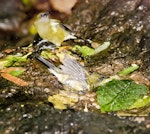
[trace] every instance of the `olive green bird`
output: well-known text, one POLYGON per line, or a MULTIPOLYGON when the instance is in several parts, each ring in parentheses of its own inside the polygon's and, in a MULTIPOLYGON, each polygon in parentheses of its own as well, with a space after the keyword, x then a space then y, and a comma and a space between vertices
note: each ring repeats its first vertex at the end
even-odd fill
POLYGON ((57 46, 60 46, 63 41, 70 39, 76 39, 77 37, 65 26, 58 20, 50 18, 50 17, 49 13, 41 13, 39 14, 38 14, 35 20, 34 24, 36 29, 38 33, 41 38, 54 44, 57 46))

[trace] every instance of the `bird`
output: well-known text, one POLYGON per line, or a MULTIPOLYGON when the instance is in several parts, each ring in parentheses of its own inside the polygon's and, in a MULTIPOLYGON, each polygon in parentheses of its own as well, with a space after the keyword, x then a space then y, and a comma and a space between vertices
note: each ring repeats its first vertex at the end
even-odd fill
POLYGON ((62 42, 69 39, 75 39, 77 38, 73 32, 62 23, 61 22, 60 20, 54 19, 51 18, 49 13, 47 12, 43 12, 45 13, 39 13, 36 17, 34 23, 35 29, 36 27, 37 32, 42 39, 46 41, 50 42, 54 44, 58 47, 61 46, 62 42))
POLYGON ((70 58, 67 54, 64 59, 61 65, 57 67, 52 63, 45 59, 39 55, 36 55, 36 59, 38 60, 47 66, 49 71, 55 76, 57 77, 58 81, 64 85, 65 89, 72 91, 82 92, 91 90, 90 89, 90 86, 88 82, 88 73, 83 66, 74 59, 70 58))

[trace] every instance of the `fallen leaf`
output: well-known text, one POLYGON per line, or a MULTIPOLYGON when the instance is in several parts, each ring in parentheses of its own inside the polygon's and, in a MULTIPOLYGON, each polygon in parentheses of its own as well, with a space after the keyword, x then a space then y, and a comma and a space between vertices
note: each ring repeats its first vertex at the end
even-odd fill
POLYGON ((0 71, 2 73, 6 73, 10 74, 14 76, 18 76, 22 74, 25 70, 25 68, 21 67, 11 67, 3 69, 0 71))
POLYGON ((27 57, 32 53, 30 52, 27 54, 22 56, 16 55, 6 55, 8 56, 2 59, 0 59, 0 69, 4 69, 5 67, 16 66, 20 66, 21 64, 26 62, 27 61, 27 57))
POLYGON ((28 86, 28 83, 25 81, 17 77, 11 75, 7 73, 1 73, 1 76, 6 79, 20 86, 28 86))
POLYGON ((12 49, 6 49, 4 52, 8 54, 12 52, 14 50, 12 49))
POLYGON ((97 101, 100 106, 101 112, 109 112, 114 111, 125 110, 133 108, 137 108, 146 106, 150 101, 150 98, 144 96, 148 96, 148 87, 144 85, 136 84, 134 81, 130 80, 115 80, 115 79, 113 80, 108 82, 102 86, 99 86, 97 92, 96 90, 97 97, 97 101))
POLYGON ((77 102, 78 102, 78 98, 75 98, 71 96, 67 96, 64 94, 55 94, 57 95, 49 96, 48 101, 52 103, 56 109, 61 109, 62 110, 67 108, 67 105, 72 106, 77 102))

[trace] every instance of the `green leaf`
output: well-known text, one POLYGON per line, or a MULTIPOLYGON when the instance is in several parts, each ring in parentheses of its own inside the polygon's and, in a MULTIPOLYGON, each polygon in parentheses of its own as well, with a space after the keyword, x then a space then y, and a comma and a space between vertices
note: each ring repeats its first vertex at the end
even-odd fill
POLYGON ((110 42, 104 42, 103 44, 99 46, 95 49, 91 48, 87 46, 81 46, 75 45, 72 50, 75 51, 77 50, 78 51, 81 53, 83 57, 90 56, 101 52, 105 50, 110 46, 110 42))
POLYGON ((27 57, 31 54, 29 51, 29 53, 23 56, 13 55, 9 55, 5 58, 5 62, 6 60, 7 62, 6 61, 4 66, 6 67, 15 66, 19 66, 22 62, 26 62, 27 61, 27 57))
POLYGON ((83 54, 81 55, 84 57, 91 55, 93 55, 95 50, 94 49, 87 46, 81 46, 83 47, 76 45, 73 47, 73 51, 79 50, 78 51, 83 54))
POLYGON ((23 74, 24 70, 14 70, 8 73, 14 76, 21 76, 19 75, 23 74))
POLYGON ((97 100, 102 112, 116 111, 121 110, 129 109, 137 100, 143 98, 143 96, 148 94, 148 89, 145 85, 141 85, 137 84, 133 81, 129 80, 113 80, 111 81, 110 81, 104 85, 103 86, 99 86, 97 93, 96 91, 97 96, 97 100))
POLYGON ((150 102, 150 96, 144 96, 143 98, 139 99, 130 107, 128 108, 130 109, 143 107, 149 104, 150 102))
POLYGON ((139 66, 135 64, 130 65, 132 66, 126 68, 118 73, 118 75, 122 76, 127 75, 133 72, 139 68, 139 66))
POLYGON ((42 57, 46 59, 57 59, 57 56, 52 53, 53 52, 46 51, 42 51, 41 54, 42 57))
POLYGON ((27 8, 31 8, 31 7, 36 1, 35 2, 32 0, 33 1, 29 0, 22 0, 22 2, 27 8))
POLYGON ((100 53, 101 52, 105 50, 110 46, 110 42, 104 42, 103 44, 99 46, 95 49, 94 54, 100 53))

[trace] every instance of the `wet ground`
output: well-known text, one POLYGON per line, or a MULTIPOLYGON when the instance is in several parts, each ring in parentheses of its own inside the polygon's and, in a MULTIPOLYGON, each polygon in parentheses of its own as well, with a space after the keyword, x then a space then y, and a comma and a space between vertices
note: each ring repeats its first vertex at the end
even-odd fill
POLYGON ((50 104, 35 100, 32 96, 28 96, 21 93, 18 93, 12 97, 8 97, 7 100, 10 103, 5 103, 5 101, 3 101, 3 105, 0 105, 1 107, 0 113, 1 117, 0 124, 0 132, 4 134, 17 134, 21 133, 32 134, 34 133, 49 134, 97 134, 101 133, 106 134, 121 134, 119 133, 126 134, 149 134, 150 130, 150 118, 148 117, 120 117, 120 118, 114 115, 110 114, 101 114, 94 112, 89 112, 75 111, 70 109, 62 111, 54 109, 50 104))
MULTIPOLYGON (((18 134, 22 133, 29 134, 37 133, 48 134, 97 134, 101 133, 106 134, 150 134, 150 117, 140 117, 136 116, 130 117, 119 117, 114 113, 102 114, 97 110, 92 110, 88 112, 82 112, 86 103, 78 104, 76 108, 69 108, 66 110, 60 110, 54 109, 53 105, 47 101, 47 97, 54 94, 63 89, 63 87, 54 76, 49 73, 46 67, 33 58, 29 58, 27 63, 22 66, 26 68, 25 74, 20 77, 29 82, 29 86, 25 87, 17 86, 1 77, 0 78, 0 133, 5 134, 18 134)), ((82 1, 80 6, 76 9, 72 17, 67 22, 73 30, 75 32, 80 36, 92 39, 95 41, 101 42, 109 40, 112 44, 111 48, 103 55, 98 55, 89 59, 90 63, 87 63, 87 69, 92 72, 97 72, 105 76, 109 76, 116 73, 117 71, 122 69, 132 63, 137 63, 141 65, 140 69, 135 78, 139 81, 149 86, 150 74, 149 66, 150 62, 149 55, 149 21, 149 2, 146 0, 137 0, 130 2, 120 1, 120 3, 116 0, 109 0, 100 2, 99 0, 94 0, 91 4, 85 3, 82 1)), ((13 47, 11 43, 12 35, 13 31, 11 34, 6 32, 5 34, 10 36, 6 39, 10 42, 1 41, 1 51, 8 48, 8 45, 11 45, 11 49, 13 47)), ((147 107, 138 112, 142 114, 145 111, 149 116, 149 107, 147 107)), ((19 48, 12 53, 14 54, 18 52, 22 52, 22 48, 19 48)), ((24 45, 21 43, 29 44, 22 41, 18 44, 24 45)), ((19 38, 13 40, 16 42, 21 39, 19 38)), ((31 41, 33 38, 32 36, 27 42, 31 41)), ((5 39, 3 35, 1 34, 2 39, 5 39)))

